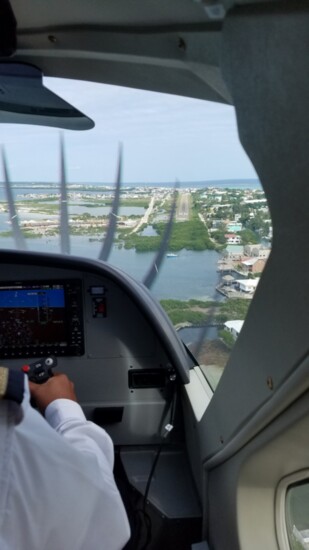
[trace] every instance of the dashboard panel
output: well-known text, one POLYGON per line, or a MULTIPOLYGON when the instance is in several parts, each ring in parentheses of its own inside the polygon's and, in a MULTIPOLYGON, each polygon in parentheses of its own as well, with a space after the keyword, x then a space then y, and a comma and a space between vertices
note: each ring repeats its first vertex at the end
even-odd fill
POLYGON ((192 362, 165 313, 146 288, 119 270, 105 263, 77 258, 33 253, 8 251, 1 254, 0 305, 0 357, 2 364, 19 370, 24 364, 49 355, 57 357, 58 363, 57 370, 66 373, 74 382, 77 395, 87 417, 102 425, 112 436, 115 444, 130 444, 157 443, 163 439, 162 426, 169 413, 170 404, 177 384, 189 381, 188 373, 192 362))
MULTIPOLYGON (((164 540, 167 532, 172 532, 176 547, 186 549, 193 538, 199 541, 201 529, 201 509, 198 491, 194 483, 187 451, 181 389, 189 380, 189 370, 194 364, 162 308, 145 287, 121 271, 103 262, 58 255, 16 251, 2 251, 0 258, 0 361, 5 366, 32 374, 30 369, 52 364, 53 370, 67 374, 74 384, 77 397, 88 419, 103 427, 111 437, 116 448, 114 475, 123 495, 130 516, 147 495, 152 508, 147 513, 155 524, 159 519, 164 540), (146 479, 150 483, 157 462, 155 482, 151 491, 146 490, 146 479), (185 538, 183 531, 183 524, 187 525, 185 538)), ((132 532, 137 529, 133 521, 132 532)))
POLYGON ((0 341, 0 358, 13 358, 34 356, 39 357, 50 355, 60 356, 74 356, 83 355, 84 351, 82 292, 81 280, 73 280, 67 279, 59 281, 55 280, 7 281, 0 281, 0 322, 1 326, 0 341))

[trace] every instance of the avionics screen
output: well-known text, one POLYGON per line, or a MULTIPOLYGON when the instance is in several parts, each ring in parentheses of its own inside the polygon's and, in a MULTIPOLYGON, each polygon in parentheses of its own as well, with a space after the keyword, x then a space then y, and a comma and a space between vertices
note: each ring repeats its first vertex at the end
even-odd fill
POLYGON ((9 357, 40 356, 48 354, 63 355, 81 355, 83 351, 82 316, 81 282, 77 280, 67 280, 65 281, 42 281, 20 282, 12 284, 0 283, 0 357, 9 357))

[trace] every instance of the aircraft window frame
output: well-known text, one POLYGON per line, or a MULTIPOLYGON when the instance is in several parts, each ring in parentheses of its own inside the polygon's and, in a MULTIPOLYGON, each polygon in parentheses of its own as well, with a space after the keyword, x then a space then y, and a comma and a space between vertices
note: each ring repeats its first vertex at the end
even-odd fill
POLYGON ((184 391, 186 392, 187 396, 192 408, 196 421, 200 422, 212 398, 214 391, 199 366, 195 366, 194 368, 189 371, 190 378, 190 382, 184 386, 184 391))
POLYGON ((276 531, 280 550, 295 550, 303 548, 307 547, 297 546, 291 546, 288 528, 288 520, 287 497, 288 491, 294 487, 305 484, 309 485, 309 469, 305 469, 294 473, 282 479, 277 487, 275 509, 276 519, 276 531))
MULTIPOLYGON (((228 185, 229 179, 231 182, 239 180, 240 183, 251 179, 257 183, 258 177, 238 139, 235 110, 232 105, 218 105, 213 101, 194 100, 193 98, 175 98, 168 94, 160 94, 156 92, 149 92, 136 89, 127 89, 126 91, 131 96, 132 93, 133 109, 130 109, 128 121, 131 121, 134 129, 136 121, 132 116, 133 109, 138 111, 142 108, 144 126, 152 127, 151 140, 152 138, 153 129, 150 122, 153 120, 153 107, 162 108, 162 105, 165 105, 162 116, 164 115, 164 123, 166 119, 166 113, 170 111, 166 110, 168 105, 170 107, 174 101, 188 102, 188 106, 191 105, 192 100, 193 111, 189 110, 190 118, 187 117, 189 121, 193 117, 193 123, 195 119, 198 128, 200 123, 200 117, 198 117, 194 106, 196 104, 204 104, 202 108, 205 109, 205 127, 206 127, 206 114, 209 115, 209 132, 213 137, 216 135, 215 128, 221 128, 223 120, 230 132, 232 132, 233 137, 230 136, 231 143, 234 143, 237 150, 241 151, 241 156, 244 166, 240 170, 240 175, 237 178, 233 175, 233 167, 231 163, 231 175, 227 179, 219 179, 225 176, 220 176, 218 171, 218 179, 211 180, 211 172, 205 175, 205 186, 193 185, 199 183, 196 175, 193 175, 192 180, 181 182, 186 179, 183 173, 184 178, 177 175, 177 180, 179 179, 180 185, 174 185, 170 175, 167 176, 167 185, 159 179, 157 183, 150 184, 146 177, 144 184, 137 181, 133 184, 133 189, 143 188, 149 190, 149 196, 153 197, 156 192, 159 195, 163 189, 164 192, 160 200, 158 199, 158 206, 162 198, 161 210, 158 210, 156 217, 152 211, 148 216, 146 223, 142 215, 139 215, 142 222, 143 219, 147 226, 151 228, 153 223, 162 225, 162 219, 165 225, 164 233, 156 236, 160 236, 160 250, 162 249, 161 257, 177 257, 179 254, 180 260, 187 259, 182 257, 184 251, 190 259, 195 254, 211 254, 217 251, 218 255, 215 268, 211 260, 203 260, 204 263, 199 262, 199 265, 208 266, 207 262, 210 262, 211 271, 217 274, 219 262, 222 260, 222 242, 209 236, 214 234, 210 232, 210 229, 216 233, 216 228, 218 228, 213 219, 218 218, 216 221, 219 223, 219 227, 222 225, 222 220, 225 219, 226 209, 231 209, 228 218, 230 223, 226 225, 224 231, 234 231, 234 229, 228 229, 228 226, 241 225, 237 223, 236 215, 240 215, 237 209, 242 204, 240 201, 246 197, 240 195, 240 192, 263 193, 262 185, 253 186, 252 189, 248 183, 249 187, 240 188, 234 187, 234 184, 228 185), (171 221, 181 221, 179 227, 186 221, 185 219, 177 219, 177 208, 178 208, 178 217, 183 218, 179 203, 177 203, 177 193, 180 197, 182 193, 189 196, 186 204, 189 205, 189 219, 187 221, 193 221, 190 218, 194 209, 194 217, 199 217, 198 223, 205 226, 207 230, 207 237, 215 243, 215 248, 206 245, 206 248, 201 248, 190 241, 188 245, 184 241, 182 248, 175 248, 175 242, 172 245, 168 228, 171 221), (242 172, 243 169, 246 172, 245 165, 248 163, 251 165, 252 175, 247 177, 242 172), (138 100, 142 92, 147 99, 143 108, 138 100), (211 211, 209 223, 201 212, 206 212, 207 208, 211 211), (219 117, 219 114, 214 114, 222 108, 224 110, 219 117), (162 210, 162 204, 166 205, 165 210, 162 210), (162 210, 163 218, 160 218, 160 211, 162 210), (158 186, 160 192, 154 190, 158 186), (215 213, 211 208, 215 205, 215 213), (222 184, 226 182, 227 188, 222 184), (177 207, 173 214, 174 206, 177 207), (211 224, 211 228, 208 229, 208 225, 211 224), (212 112, 214 117, 210 116, 212 112), (217 189, 217 183, 220 187, 217 189), (166 241, 166 249, 164 247, 166 241), (172 246, 169 248, 169 243, 172 246), (189 188, 190 193, 187 192, 189 188), (135 97, 136 92, 138 95, 135 97)), ((76 252, 76 244, 73 239, 81 240, 86 236, 90 242, 98 242, 102 240, 102 235, 105 234, 103 245, 98 245, 99 258, 120 268, 140 282, 143 282, 150 289, 156 277, 153 273, 156 272, 158 275, 162 259, 159 258, 159 250, 150 248, 143 251, 154 253, 153 260, 149 260, 144 272, 144 279, 140 280, 139 275, 136 275, 135 268, 131 271, 131 266, 124 266, 112 259, 109 260, 109 252, 112 258, 113 246, 116 244, 119 249, 125 249, 128 243, 128 250, 139 251, 136 244, 127 242, 120 231, 119 231, 120 238, 107 237, 111 224, 105 225, 102 233, 92 232, 85 234, 82 231, 85 228, 81 227, 81 221, 75 212, 74 214, 70 203, 71 198, 68 193, 75 194, 77 197, 78 193, 91 193, 93 191, 94 193, 97 185, 94 180, 92 181, 92 174, 88 183, 88 180, 78 178, 74 180, 74 172, 70 171, 72 159, 72 150, 74 150, 75 137, 70 134, 58 134, 57 131, 53 133, 53 129, 45 129, 43 133, 45 137, 45 131, 48 131, 48 134, 53 136, 52 148, 53 158, 56 161, 58 169, 59 160, 60 160, 60 180, 54 177, 55 175, 54 171, 51 172, 50 181, 43 178, 41 184, 43 189, 43 201, 45 201, 45 207, 52 195, 52 201, 59 200, 59 210, 56 212, 59 215, 60 227, 57 226, 53 234, 53 225, 55 225, 55 211, 52 209, 47 213, 40 209, 40 205, 37 206, 37 210, 33 208, 19 217, 22 218, 20 228, 18 228, 18 217, 32 191, 30 187, 30 191, 21 195, 21 199, 18 202, 15 197, 16 206, 14 200, 10 208, 10 218, 15 240, 19 239, 19 246, 21 249, 25 245, 28 237, 28 244, 30 244, 30 251, 42 251, 40 246, 37 247, 37 242, 43 242, 43 237, 46 239, 46 245, 50 251, 66 255, 73 254, 81 257, 93 258, 92 254, 84 254, 84 248, 76 252), (36 219, 29 221, 27 217, 29 215, 37 216, 39 220, 43 214, 44 223, 46 226, 40 233, 36 219), (31 244, 30 238, 38 237, 36 241, 33 240, 31 244), (105 245, 105 240, 112 245, 110 247, 105 245), (20 230, 29 231, 28 236, 20 230), (61 220, 63 221, 63 229, 61 229, 61 220), (68 205, 67 211, 64 204, 68 205), (55 250, 55 246, 61 247, 55 250), (45 220, 46 216, 51 219, 45 220), (56 144, 59 143, 59 150, 56 144), (152 279, 149 283, 148 278, 152 279), (107 248, 110 251, 106 252, 107 248)), ((198 350, 203 351, 203 356, 207 353, 201 349, 204 343, 217 341, 225 345, 223 338, 218 333, 219 329, 224 332, 225 336, 232 336, 225 331, 222 322, 217 323, 217 317, 220 317, 220 311, 218 311, 218 304, 223 303, 222 294, 229 299, 230 293, 218 292, 217 286, 221 287, 222 280, 217 279, 208 284, 213 288, 210 289, 204 286, 200 291, 200 295, 190 295, 191 288, 189 290, 186 288, 186 295, 178 292, 175 295, 167 296, 161 291, 161 296, 159 291, 152 293, 163 307, 178 334, 179 338, 185 343, 180 330, 192 329, 197 332, 202 328, 203 338, 199 337, 193 341, 192 354, 194 355, 199 365, 199 379, 202 375, 207 388, 206 394, 212 396, 217 386, 232 351, 236 339, 234 339, 232 346, 226 345, 225 354, 227 357, 220 358, 220 365, 217 364, 216 355, 220 355, 221 349, 218 349, 220 346, 213 345, 213 356, 207 351, 208 356, 213 357, 214 354, 215 357, 210 364, 204 361, 202 355, 200 356, 198 350), (164 306, 164 302, 181 302, 179 306, 172 306, 172 312, 166 309, 171 306, 164 306), (213 328, 218 332, 216 337, 207 338, 209 329, 213 328), (190 315, 184 319, 180 316, 177 323, 177 314, 185 312, 185 315, 190 315), (170 313, 174 313, 174 321, 170 313), (195 303, 189 304, 190 301, 195 303), (213 325, 213 320, 216 323, 213 325)), ((115 95, 118 102, 116 105, 120 105, 118 95, 114 93, 118 90, 122 95, 123 89, 120 87, 111 85, 103 85, 91 81, 80 82, 73 79, 54 79, 53 78, 44 79, 46 86, 51 92, 59 94, 65 101, 69 101, 77 105, 77 107, 86 110, 88 114, 88 107, 89 107, 89 113, 97 121, 97 131, 104 121, 110 118, 109 105, 112 105, 115 100, 115 95), (96 95, 92 96, 91 93, 101 88, 106 89, 106 96, 104 96, 107 103, 104 104, 104 109, 101 104, 97 111, 98 119, 90 107, 91 103, 86 107, 85 101, 80 98, 78 101, 75 89, 70 89, 72 82, 75 83, 76 90, 80 84, 83 87, 83 94, 80 95, 84 98, 89 92, 91 98, 96 98, 96 95), (103 121, 100 118, 101 115, 103 116, 103 121)), ((114 180, 110 181, 110 165, 105 175, 105 170, 102 176, 104 181, 107 177, 108 183, 101 181, 102 189, 105 190, 109 201, 111 201, 109 213, 104 215, 106 219, 113 220, 120 217, 120 209, 118 213, 118 206, 123 198, 122 193, 124 191, 123 184, 130 189, 132 183, 129 176, 129 186, 126 178, 126 171, 121 175, 122 167, 122 150, 124 150, 125 159, 128 156, 126 152, 126 139, 122 137, 118 139, 114 134, 112 140, 115 156, 112 161, 112 171, 114 175, 114 169, 117 168, 116 182, 114 180), (118 167, 116 146, 119 146, 120 143, 124 144, 119 148, 118 167), (119 195, 117 199, 118 188, 117 186, 119 182, 119 195)), ((8 177, 8 188, 12 182, 16 193, 19 188, 23 189, 20 184, 27 182, 19 182, 18 173, 13 171, 13 177, 8 177)), ((90 210, 91 216, 88 211, 88 204, 82 205, 77 204, 79 199, 72 199, 76 208, 86 208, 85 212, 81 214, 81 217, 86 214, 95 219, 98 214, 92 209, 90 210)), ((192 279, 196 289, 200 285, 201 279, 197 280, 196 277, 200 276, 198 270, 191 269, 192 265, 190 264, 190 280, 192 279), (194 270, 196 273, 193 275, 194 270)), ((238 310, 231 313, 232 317, 226 320, 239 323, 243 321, 243 312, 240 312, 238 310)), ((6 168, 10 168, 10 164, 12 164, 12 149, 8 148, 8 166, 4 163, 6 168)), ((133 231, 131 226, 126 226, 128 234, 135 233, 138 226, 136 219, 133 231)), ((176 266, 176 260, 168 260, 164 266, 164 269, 169 267, 176 266)), ((39 172, 36 173, 33 184, 38 188, 40 181, 39 172)), ((165 275, 166 281, 169 280, 172 282, 175 270, 172 269, 169 271, 169 278, 165 275)), ((123 119, 118 116, 115 120, 119 126, 123 129, 123 119)), ((158 278, 160 286, 163 288, 163 268, 158 278)), ((259 196, 255 197, 250 202, 250 196, 248 204, 251 202, 261 202, 259 196)), ((175 131, 179 118, 175 109, 175 131)), ((91 222, 93 225, 93 230, 96 229, 97 218, 91 222)), ((83 197, 83 202, 92 202, 86 196, 83 197)), ((195 127, 190 125, 188 135, 194 130, 195 127)), ((184 110, 181 111, 181 118, 183 124, 184 110)), ((203 281, 207 279, 208 275, 203 274, 203 281)), ((140 193, 139 200, 143 199, 143 193, 140 193)), ((99 136, 94 137, 96 142, 99 141, 99 136)), ((79 168, 73 164, 72 170, 79 168)), ((142 273, 138 264, 138 273, 142 273)), ((104 126, 104 135, 106 134, 106 126, 104 126)), ((97 206, 93 202, 89 206, 97 206)), ((142 206, 147 213, 146 206, 142 206)), ((81 242, 82 247, 86 244, 81 242)), ((249 277, 249 270, 246 276, 249 277)), ((148 201, 148 205, 153 203, 148 201)), ((128 133, 130 125, 127 128, 128 133)), ((119 230, 115 224, 114 227, 119 230)), ((117 229, 114 234, 117 235, 117 229)), ((188 259, 186 265, 189 265, 188 259)), ((222 276, 224 272, 222 267, 222 276)), ((227 314, 221 314, 221 317, 227 314)), ((127 198, 131 198, 128 194, 127 198)), ((6 244, 4 248, 8 248, 6 244)), ((252 242, 252 247, 255 244, 252 242)), ((109 136, 109 143, 111 140, 109 136)), ((103 217, 102 212, 100 216, 103 217)), ((235 279, 236 284, 238 281, 235 279)), ((181 168, 179 168, 181 174, 181 168)), ((221 228, 221 234, 223 229, 221 228)), ((12 236, 7 238, 13 238, 12 236)))

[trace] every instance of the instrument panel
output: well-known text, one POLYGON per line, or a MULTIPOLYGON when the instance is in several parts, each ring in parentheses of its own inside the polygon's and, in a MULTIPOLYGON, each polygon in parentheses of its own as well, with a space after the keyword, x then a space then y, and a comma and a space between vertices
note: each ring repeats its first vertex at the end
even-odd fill
POLYGON ((78 356, 84 354, 83 308, 82 295, 82 280, 37 280, 9 282, 0 282, 0 358, 37 357, 51 355, 60 356, 78 356))
POLYGON ((162 440, 162 426, 175 390, 175 384, 187 382, 192 361, 162 308, 145 287, 121 271, 103 262, 53 254, 43 254, 28 252, 3 251, 0 258, 1 269, 0 292, 0 357, 2 364, 14 369, 19 369, 48 357, 54 357, 57 362, 57 372, 65 372, 74 383, 77 397, 87 417, 105 428, 117 445, 154 443, 162 440))

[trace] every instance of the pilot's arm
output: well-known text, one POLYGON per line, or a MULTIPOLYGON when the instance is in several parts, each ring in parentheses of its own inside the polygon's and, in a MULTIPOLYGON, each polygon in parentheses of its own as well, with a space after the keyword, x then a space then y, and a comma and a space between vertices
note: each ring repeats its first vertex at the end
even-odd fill
POLYGON ((26 378, 23 401, 20 406, 9 400, 0 400, 0 550, 53 550, 57 549, 76 550, 120 550, 128 540, 130 532, 125 510, 113 476, 113 445, 107 433, 97 426, 86 420, 80 407, 77 403, 73 386, 65 375, 58 375, 49 380, 45 385, 31 387, 31 392, 41 410, 45 410, 46 420, 30 406, 28 384, 26 378))
POLYGON ((29 384, 31 394, 40 410, 44 415, 47 421, 56 431, 67 439, 79 452, 83 452, 87 454, 91 453, 100 464, 103 456, 108 463, 111 469, 113 469, 114 461, 114 453, 112 440, 105 431, 93 423, 86 420, 83 412, 77 400, 73 384, 66 375, 57 373, 44 384, 35 384, 31 382, 29 384))

